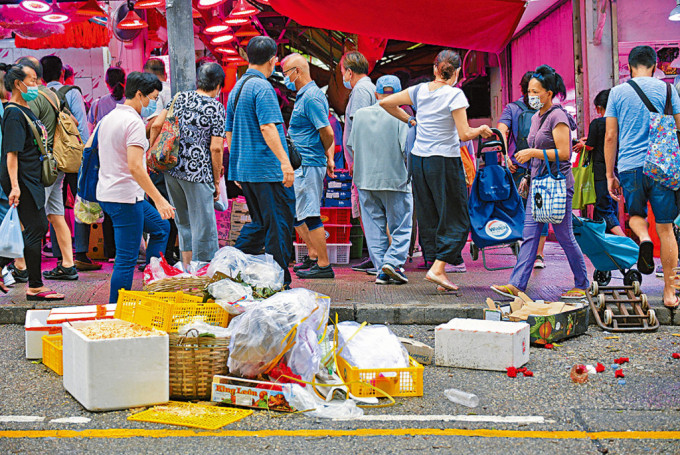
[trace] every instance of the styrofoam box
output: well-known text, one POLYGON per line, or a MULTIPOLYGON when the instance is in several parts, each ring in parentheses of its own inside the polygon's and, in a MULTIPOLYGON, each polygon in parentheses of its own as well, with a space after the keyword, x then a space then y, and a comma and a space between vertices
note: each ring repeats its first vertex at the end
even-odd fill
POLYGON ((42 359, 42 336, 50 334, 58 333, 62 330, 60 325, 54 325, 50 326, 46 322, 50 312, 50 309, 45 310, 28 310, 26 314, 25 327, 25 351, 27 359, 42 359))
POLYGON ((520 367, 529 361, 529 324, 521 322, 509 322, 469 319, 453 319, 447 323, 438 326, 435 331, 435 365, 474 369, 503 371, 509 367, 520 367))
MULTIPOLYGON (((167 334, 159 336, 99 340, 91 340, 75 329, 95 324, 94 320, 83 322, 73 322, 71 326, 64 324, 63 331, 63 382, 66 390, 89 411, 117 410, 166 403, 169 399, 169 343, 167 334)), ((121 325, 130 325, 129 321, 109 320, 121 325)))

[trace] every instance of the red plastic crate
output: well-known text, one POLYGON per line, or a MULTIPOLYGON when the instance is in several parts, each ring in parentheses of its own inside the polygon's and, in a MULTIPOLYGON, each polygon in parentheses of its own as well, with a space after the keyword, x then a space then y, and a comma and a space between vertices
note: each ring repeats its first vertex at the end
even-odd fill
MULTIPOLYGON (((326 242, 330 244, 344 244, 349 243, 350 239, 350 233, 352 226, 350 225, 343 225, 325 224, 324 227, 326 234, 326 242)), ((296 231, 296 243, 303 243, 303 241, 296 231)))
POLYGON ((321 217, 324 224, 331 225, 351 225, 351 208, 325 207, 327 208, 321 208, 321 217))

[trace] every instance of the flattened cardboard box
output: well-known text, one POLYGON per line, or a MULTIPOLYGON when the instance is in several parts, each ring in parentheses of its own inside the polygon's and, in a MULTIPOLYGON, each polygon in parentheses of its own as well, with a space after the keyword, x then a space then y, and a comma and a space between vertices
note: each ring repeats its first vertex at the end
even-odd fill
POLYGON ((295 408, 291 407, 286 398, 282 389, 287 385, 263 381, 251 380, 227 376, 214 375, 213 379, 211 400, 220 403, 228 405, 258 409, 287 412, 296 412, 295 408))
POLYGON ((434 350, 435 349, 425 344, 411 339, 403 338, 399 338, 399 340, 412 358, 420 363, 424 365, 431 365, 434 357, 434 350))

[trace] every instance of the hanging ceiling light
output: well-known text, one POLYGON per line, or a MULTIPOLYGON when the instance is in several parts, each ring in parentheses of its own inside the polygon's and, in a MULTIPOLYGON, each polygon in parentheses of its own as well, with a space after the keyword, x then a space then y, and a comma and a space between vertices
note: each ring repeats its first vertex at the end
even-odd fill
POLYGON ((238 29, 234 35, 237 37, 250 37, 259 36, 260 32, 254 28, 252 24, 249 22, 238 29))
POLYGON ((211 8, 219 5, 225 2, 227 0, 199 0, 197 4, 198 8, 205 9, 211 8))
POLYGON ((128 12, 124 19, 118 23, 117 28, 124 30, 133 30, 147 28, 149 24, 144 20, 135 12, 131 2, 128 0, 128 12))
POLYGON ((232 56, 238 55, 238 52, 232 47, 217 47, 216 49, 215 47, 215 52, 219 52, 219 53, 227 55, 232 56))
POLYGON ((247 16, 251 16, 258 13, 259 11, 258 9, 249 3, 244 0, 237 0, 237 1, 232 10, 229 16, 240 17, 247 16))
POLYGON ((250 18, 248 17, 243 17, 231 16, 231 15, 225 19, 224 23, 230 26, 240 26, 250 22, 250 18))
POLYGON ((101 8, 98 4, 96 0, 87 0, 86 3, 76 10, 76 14, 83 16, 94 17, 99 17, 106 16, 106 14, 101 8))
POLYGON ((231 32, 231 28, 226 24, 222 21, 216 18, 213 18, 204 29, 203 32, 209 35, 219 34, 223 34, 229 32, 231 32))
POLYGON ((30 13, 35 13, 42 14, 47 13, 51 11, 50 5, 42 1, 36 0, 25 0, 20 3, 20 7, 24 10, 30 13))
POLYGON ((58 7, 56 0, 53 1, 51 8, 52 9, 51 13, 46 14, 41 17, 41 21, 52 24, 62 24, 70 21, 69 15, 62 10, 58 7))
POLYGON ((234 35, 231 33, 226 33, 228 34, 224 34, 216 36, 211 40, 211 44, 214 45, 221 45, 229 42, 235 39, 234 35))
POLYGON ((107 26, 108 22, 108 18, 103 16, 96 16, 91 18, 90 17, 89 21, 97 25, 103 26, 107 26))
POLYGON ((140 9, 152 9, 165 7, 165 0, 140 0, 135 3, 134 8, 139 10, 140 9))
POLYGON ((672 21, 680 21, 680 0, 676 0, 676 5, 670 13, 668 19, 672 21))

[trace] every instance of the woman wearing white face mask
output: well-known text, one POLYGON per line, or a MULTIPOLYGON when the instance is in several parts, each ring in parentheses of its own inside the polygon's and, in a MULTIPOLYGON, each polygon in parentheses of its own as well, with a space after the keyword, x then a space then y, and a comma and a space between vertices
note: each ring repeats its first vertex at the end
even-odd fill
POLYGON ((210 262, 219 248, 216 220, 212 202, 219 200, 219 181, 222 171, 226 113, 223 105, 216 99, 224 85, 225 73, 221 66, 213 61, 202 64, 197 71, 197 90, 178 93, 153 123, 150 141, 154 143, 171 107, 179 125, 179 145, 177 165, 164 174, 166 186, 170 200, 177 211, 175 221, 177 225, 182 262, 187 267, 191 261, 210 262))
MULTIPOLYGON (((554 175, 557 171, 556 158, 559 157, 559 170, 566 178, 567 193, 565 217, 561 223, 552 224, 556 236, 567 258, 575 280, 575 287, 561 295, 563 299, 583 299, 589 284, 583 254, 574 237, 572 226, 572 200, 574 189, 574 179, 571 169, 571 132, 577 127, 573 117, 558 104, 553 104, 554 97, 558 96, 563 99, 566 97, 566 88, 562 77, 546 64, 538 67, 529 83, 528 97, 530 106, 538 111, 532 119, 532 124, 528 138, 530 148, 519 151, 515 155, 516 160, 522 164, 530 161, 531 177, 532 182, 538 177, 546 173, 546 165, 550 166, 554 175), (545 155, 549 160, 546 164, 545 155)), ((534 202, 530 196, 527 202, 524 229, 524 240, 521 246, 517 263, 513 270, 509 285, 491 285, 492 290, 501 295, 512 298, 525 291, 532 272, 543 223, 536 222, 532 215, 532 206, 534 202)))

